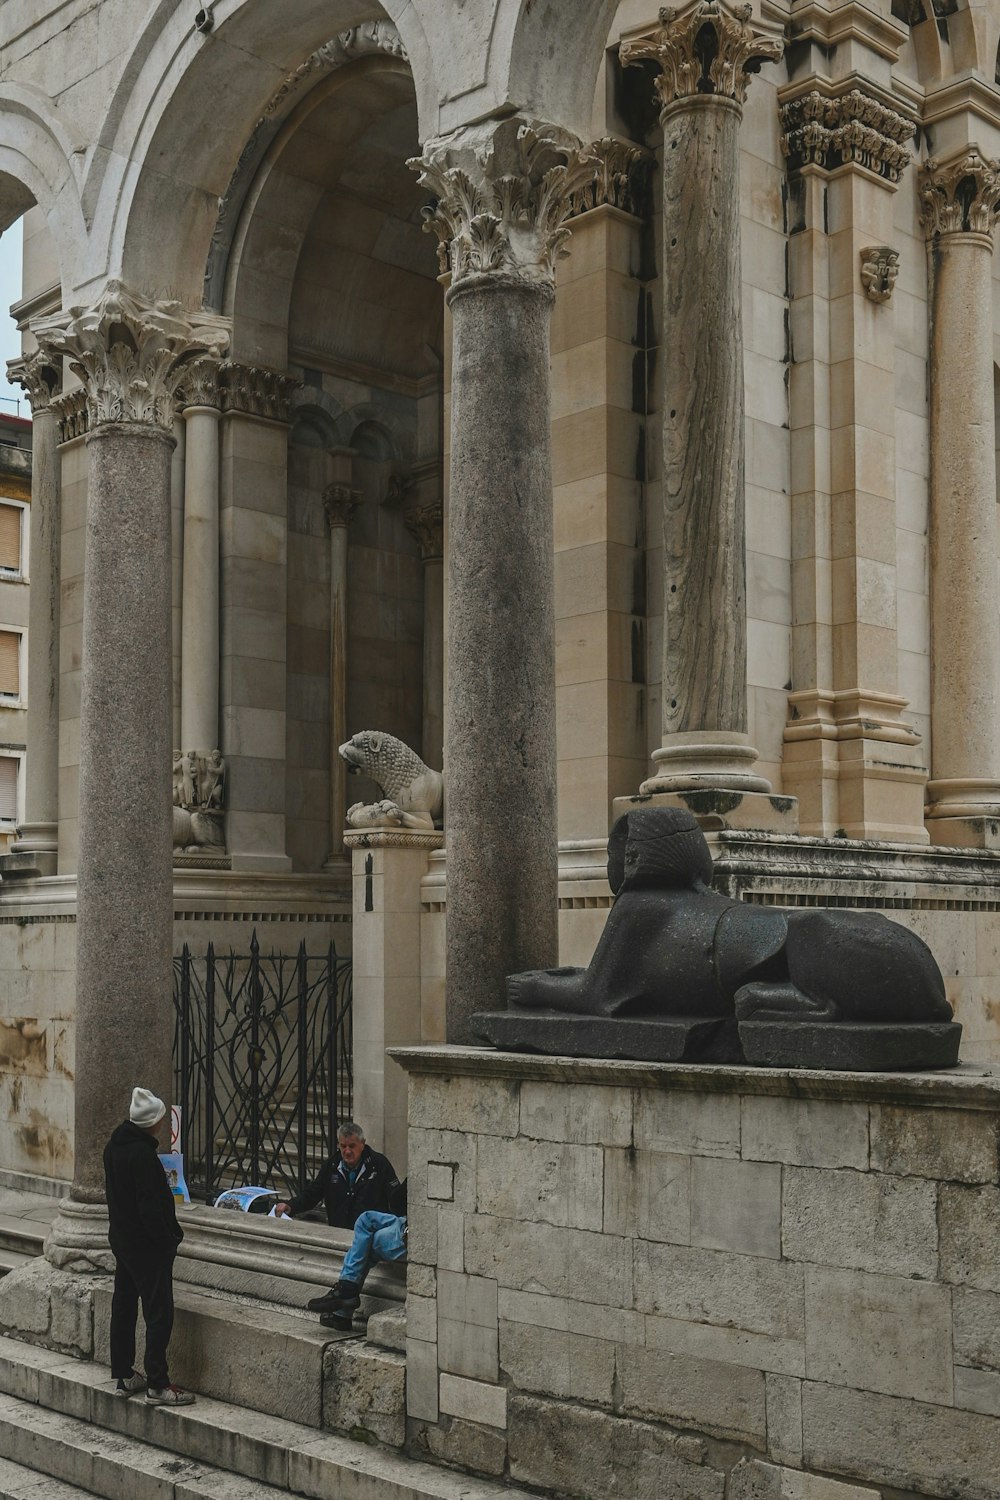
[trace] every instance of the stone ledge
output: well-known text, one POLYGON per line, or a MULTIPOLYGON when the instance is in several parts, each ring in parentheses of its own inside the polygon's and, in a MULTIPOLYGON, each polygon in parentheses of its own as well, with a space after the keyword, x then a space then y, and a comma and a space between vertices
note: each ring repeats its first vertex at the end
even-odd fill
POLYGON ((969 1064, 935 1072, 888 1074, 762 1068, 732 1065, 652 1063, 542 1056, 528 1053, 506 1053, 487 1048, 432 1046, 390 1048, 387 1054, 407 1072, 418 1075, 464 1076, 573 1084, 578 1083, 696 1093, 764 1095, 774 1097, 845 1100, 1000 1112, 1000 1069, 969 1064))

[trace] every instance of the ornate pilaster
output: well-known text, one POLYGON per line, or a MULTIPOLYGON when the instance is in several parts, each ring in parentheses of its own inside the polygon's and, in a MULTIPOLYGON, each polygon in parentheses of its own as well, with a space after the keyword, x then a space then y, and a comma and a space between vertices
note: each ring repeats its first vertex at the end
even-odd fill
POLYGON ((449 520, 449 680, 446 739, 449 783, 447 1039, 470 1042, 470 1014, 505 1005, 505 975, 525 969, 550 966, 558 961, 555 666, 550 388, 550 325, 556 262, 567 238, 572 195, 592 180, 598 161, 574 136, 547 123, 515 117, 481 124, 427 144, 423 158, 412 164, 437 202, 426 224, 439 238, 441 268, 452 275, 447 297, 453 316, 449 520), (483 777, 481 746, 490 745, 490 776, 483 777))
POLYGON ((640 218, 647 218, 650 211, 650 180, 654 157, 651 152, 630 142, 611 137, 605 137, 593 143, 590 149, 596 160, 596 170, 590 180, 571 195, 570 217, 575 217, 599 207, 608 206, 640 218))
POLYGON ((931 306, 930 417, 931 775, 927 788, 927 825, 934 842, 995 847, 1000 800, 1000 646, 995 627, 1000 608, 1000 577, 995 546, 983 544, 995 534, 996 487, 993 335, 991 318, 993 230, 1000 206, 1000 161, 987 159, 974 144, 950 160, 929 160, 920 174, 921 219, 927 239, 931 306))
MULTIPOLYGON (((114 281, 94 304, 42 322, 32 331, 49 359, 66 357, 87 391, 89 463, 80 727, 75 1114, 74 1204, 100 1205, 103 1199, 102 1147, 125 1110, 136 1082, 170 1098, 172 1026, 162 1001, 172 982, 172 924, 171 803, 167 771, 171 755, 171 646, 170 461, 176 390, 196 359, 224 354, 229 336, 220 321, 189 317, 177 303, 147 302, 114 281)), ((56 1265, 70 1252, 75 1270, 106 1263, 106 1220, 69 1212, 56 1220, 45 1250, 56 1265)))
POLYGON ((678 10, 662 8, 654 31, 622 43, 619 59, 627 65, 653 60, 664 128, 663 179, 663 345, 672 351, 664 366, 663 443, 664 630, 662 651, 661 744, 652 753, 656 773, 641 785, 641 794, 665 794, 715 818, 735 807, 744 826, 774 826, 769 783, 756 773, 757 750, 748 743, 744 449, 744 388, 739 207, 739 128, 750 76, 782 55, 782 43, 751 25, 751 6, 730 7, 724 0, 696 0, 678 10))
POLYGON ((424 156, 411 162, 423 186, 438 199, 435 207, 427 216, 426 227, 438 236, 440 270, 451 274, 450 298, 465 279, 482 276, 528 286, 554 288, 556 261, 570 232, 566 225, 573 194, 584 186, 597 168, 597 160, 571 133, 543 123, 516 119, 490 123, 427 144, 424 156))
POLYGON ((29 592, 25 818, 10 853, 31 858, 21 868, 41 876, 57 873, 58 819, 59 662, 61 505, 58 453, 59 421, 52 404, 61 387, 62 366, 40 351, 7 363, 8 379, 21 385, 28 395, 33 416, 30 533, 31 588, 29 592))

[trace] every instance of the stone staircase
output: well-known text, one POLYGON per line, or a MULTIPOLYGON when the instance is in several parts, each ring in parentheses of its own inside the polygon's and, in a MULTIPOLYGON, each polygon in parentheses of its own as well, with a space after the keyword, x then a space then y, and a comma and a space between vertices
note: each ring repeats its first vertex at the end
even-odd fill
MULTIPOLYGON (((321 1500, 528 1500, 526 1491, 440 1469, 381 1449, 217 1399, 201 1398, 194 1406, 171 1411, 147 1407, 141 1397, 124 1400, 113 1395, 107 1367, 67 1358, 61 1353, 0 1337, 0 1461, 0 1500, 67 1500, 80 1494, 126 1500, 283 1500, 291 1494, 321 1500)), ((272 1379, 272 1371, 258 1367, 257 1380, 262 1387, 272 1379)))

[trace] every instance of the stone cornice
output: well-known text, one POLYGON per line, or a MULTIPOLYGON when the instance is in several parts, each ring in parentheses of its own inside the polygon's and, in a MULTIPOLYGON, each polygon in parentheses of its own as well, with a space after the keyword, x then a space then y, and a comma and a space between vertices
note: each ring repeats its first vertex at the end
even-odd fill
POLYGON ((439 560, 443 557, 443 508, 441 502, 437 501, 403 513, 404 524, 418 543, 422 562, 426 563, 439 560))
POLYGON ((597 158, 571 133, 538 121, 513 117, 499 122, 491 121, 427 143, 423 157, 409 161, 421 183, 438 201, 425 217, 425 227, 438 236, 440 271, 451 274, 450 298, 467 282, 475 278, 551 289, 554 285, 555 266, 570 232, 566 224, 573 196, 596 174, 597 158))
POLYGON ((896 61, 909 36, 908 27, 890 16, 880 14, 868 6, 860 3, 839 4, 832 8, 818 0, 806 0, 799 4, 793 0, 788 30, 790 41, 813 41, 826 49, 851 41, 860 41, 875 53, 892 62, 896 61))
POLYGON ((605 137, 593 143, 591 149, 597 160, 597 170, 592 179, 571 195, 569 217, 575 217, 601 206, 609 206, 639 218, 649 217, 649 192, 652 166, 655 158, 646 148, 614 137, 605 137))
POLYGON ((227 413, 238 413, 284 423, 288 422, 291 395, 302 384, 293 377, 265 366, 248 365, 239 361, 225 360, 219 365, 218 376, 222 410, 227 413))
POLYGON ((190 361, 209 352, 217 357, 228 347, 229 331, 219 319, 189 315, 178 302, 149 301, 116 281, 110 281, 96 302, 35 323, 32 329, 43 355, 54 362, 66 358, 86 389, 90 431, 102 424, 145 424, 171 431, 174 414, 174 395, 190 361))
POLYGON ((991 235, 1000 207, 1000 160, 985 159, 975 144, 949 161, 930 160, 920 167, 920 220, 926 236, 930 238, 945 234, 964 233, 991 235))
POLYGON ((924 125, 935 125, 963 113, 1000 131, 1000 88, 993 82, 971 72, 967 72, 926 90, 920 119, 924 125))
POLYGON ((7 373, 10 384, 19 384, 28 396, 33 416, 50 409, 53 399, 61 391, 62 379, 61 362, 53 362, 40 350, 36 350, 33 354, 17 359, 7 361, 7 373))
POLYGON ((658 26, 647 33, 622 40, 618 58, 624 67, 652 59, 661 69, 654 83, 661 102, 661 115, 682 100, 708 95, 745 103, 750 76, 759 71, 763 62, 777 62, 783 54, 783 42, 751 25, 752 8, 748 3, 733 7, 724 0, 693 0, 682 8, 660 7, 658 26), (714 44, 706 44, 707 34, 714 33, 714 44))
POLYGON ((834 85, 816 78, 781 96, 778 113, 782 129, 781 147, 791 173, 812 166, 828 172, 847 166, 860 167, 894 186, 913 157, 904 144, 915 134, 914 121, 890 106, 873 88, 860 85, 856 74, 834 85))

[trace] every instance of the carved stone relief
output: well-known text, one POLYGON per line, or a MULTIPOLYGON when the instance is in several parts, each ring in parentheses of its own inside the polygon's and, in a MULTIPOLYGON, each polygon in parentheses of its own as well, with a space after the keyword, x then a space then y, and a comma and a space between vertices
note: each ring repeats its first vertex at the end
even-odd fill
POLYGON ((294 378, 265 366, 252 366, 226 359, 218 368, 222 410, 226 412, 234 411, 285 423, 289 422, 289 406, 292 394, 301 384, 294 378))
POLYGON ((638 217, 648 217, 651 207, 649 200, 651 169, 655 159, 650 151, 629 142, 607 136, 592 144, 591 149, 598 163, 594 177, 571 196, 569 213, 572 218, 605 204, 638 217))
POLYGON ((463 278, 486 275, 524 284, 553 286, 556 262, 570 233, 565 223, 573 195, 593 179, 598 159, 567 131, 542 123, 514 118, 467 129, 460 138, 428 142, 424 157, 410 161, 422 184, 438 201, 427 214, 425 227, 438 236, 441 272, 451 272, 453 288, 463 278))
POLYGON ((51 406, 58 419, 59 443, 63 443, 79 437, 85 436, 88 430, 89 420, 86 393, 81 386, 52 399, 51 406))
POLYGON ((780 104, 779 114, 782 130, 781 146, 791 172, 812 164, 828 171, 853 163, 873 172, 895 185, 912 157, 904 144, 914 135, 914 121, 893 110, 872 95, 858 88, 851 88, 832 98, 816 89, 780 104))
POLYGON ((1000 160, 985 159, 975 146, 962 155, 944 163, 932 158, 920 169, 920 216, 926 236, 961 232, 991 234, 1000 206, 1000 160))
POLYGON ((68 356, 72 371, 85 383, 89 428, 105 423, 141 423, 171 430, 174 413, 174 395, 191 361, 200 355, 222 356, 228 346, 229 333, 219 320, 193 320, 178 302, 145 300, 117 281, 109 281, 97 302, 88 308, 80 307, 36 323, 34 331, 43 355, 54 362, 68 356))
POLYGON ((870 300, 881 303, 886 303, 891 299, 892 293, 899 271, 899 252, 892 247, 884 246, 869 246, 861 249, 860 254, 861 268, 860 273, 861 281, 867 296, 870 300))
POLYGON ((659 27, 646 36, 624 41, 618 54, 624 66, 647 59, 657 61, 660 71, 654 82, 664 112, 676 101, 700 95, 717 95, 742 104, 746 100, 749 78, 767 61, 777 62, 783 54, 783 42, 756 29, 751 23, 752 9, 750 3, 732 7, 723 0, 699 0, 680 8, 662 7, 659 12, 659 27))
POLYGON ((225 849, 224 814, 226 779, 226 763, 218 749, 208 752, 174 750, 172 775, 173 791, 173 844, 176 851, 191 854, 222 854, 225 849))
POLYGON ((425 563, 441 559, 443 555, 443 508, 441 502, 433 502, 422 507, 416 508, 404 514, 403 518, 407 528, 419 544, 421 561, 425 563))

